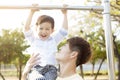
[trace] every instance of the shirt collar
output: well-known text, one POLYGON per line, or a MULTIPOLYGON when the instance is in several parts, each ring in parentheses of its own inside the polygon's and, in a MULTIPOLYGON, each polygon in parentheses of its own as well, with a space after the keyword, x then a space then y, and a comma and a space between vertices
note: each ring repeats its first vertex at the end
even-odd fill
MULTIPOLYGON (((51 35, 50 37, 49 35, 48 39, 44 40, 47 41, 48 41, 52 39, 51 35)), ((42 39, 37 36, 37 38, 41 40, 42 39)))

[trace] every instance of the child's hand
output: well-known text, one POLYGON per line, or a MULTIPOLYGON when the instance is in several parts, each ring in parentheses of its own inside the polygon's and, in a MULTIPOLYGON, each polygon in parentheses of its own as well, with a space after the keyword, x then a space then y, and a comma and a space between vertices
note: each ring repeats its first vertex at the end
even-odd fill
POLYGON ((65 4, 63 5, 64 9, 61 9, 62 13, 65 14, 67 13, 67 9, 66 8, 68 5, 65 4))
POLYGON ((33 13, 35 12, 38 11, 40 10, 36 7, 40 6, 37 4, 33 4, 31 5, 35 8, 31 9, 32 14, 33 13))

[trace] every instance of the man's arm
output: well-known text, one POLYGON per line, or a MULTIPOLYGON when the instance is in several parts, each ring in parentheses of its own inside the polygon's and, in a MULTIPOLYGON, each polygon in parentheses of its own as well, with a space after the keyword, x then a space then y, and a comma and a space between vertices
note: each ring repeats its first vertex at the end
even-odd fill
POLYGON ((24 68, 22 75, 22 80, 26 80, 27 79, 27 75, 33 66, 37 64, 40 64, 40 59, 39 54, 37 54, 33 53, 27 62, 24 68))
POLYGON ((28 75, 24 73, 23 75, 22 73, 22 80, 26 80, 27 76, 28 75))

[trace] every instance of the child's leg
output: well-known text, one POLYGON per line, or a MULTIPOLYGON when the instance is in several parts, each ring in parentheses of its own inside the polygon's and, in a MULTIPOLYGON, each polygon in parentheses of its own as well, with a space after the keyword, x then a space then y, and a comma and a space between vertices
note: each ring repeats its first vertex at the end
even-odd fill
POLYGON ((47 65, 40 71, 40 75, 41 73, 44 77, 37 78, 36 80, 56 80, 57 76, 57 71, 56 67, 55 67, 52 65, 47 65))
POLYGON ((44 67, 40 67, 42 66, 38 65, 33 68, 31 70, 28 74, 27 79, 28 80, 56 80, 57 76, 57 68, 52 65, 47 65, 44 67))
POLYGON ((25 80, 36 80, 38 78, 44 78, 44 76, 38 72, 44 68, 39 65, 34 66, 36 67, 31 68, 30 72, 27 74, 27 79, 25 80))

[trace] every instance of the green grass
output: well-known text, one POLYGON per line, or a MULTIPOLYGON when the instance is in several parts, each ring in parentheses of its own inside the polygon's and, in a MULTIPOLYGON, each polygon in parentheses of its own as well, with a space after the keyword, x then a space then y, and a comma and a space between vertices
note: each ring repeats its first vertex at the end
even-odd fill
MULTIPOLYGON (((2 69, 1 74, 2 72, 3 76, 17 76, 17 71, 15 70, 5 70, 3 71, 2 69)), ((99 75, 108 75, 108 74, 107 70, 101 70, 99 73, 99 75)), ((84 75, 87 76, 91 75, 91 71, 84 71, 84 75)), ((115 74, 118 75, 118 72, 116 70, 115 74)), ((80 73, 80 71, 77 71, 77 73, 80 73)), ((97 72, 94 72, 94 76, 96 73, 97 72)))
MULTIPOLYGON (((98 75, 108 75, 108 71, 106 70, 100 70, 98 75)), ((87 76, 88 74, 88 76, 91 75, 92 72, 90 71, 86 71, 82 72, 85 73, 83 74, 87 76)), ((115 71, 115 74, 118 75, 118 71, 115 71)), ((94 75, 97 73, 95 70, 94 75)), ((78 70, 77 73, 80 73, 78 70)))
POLYGON ((5 76, 17 76, 17 71, 14 70, 10 71, 12 70, 8 71, 1 71, 2 75, 5 76))

